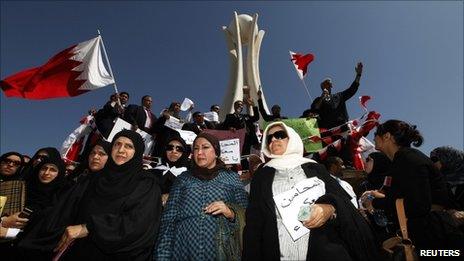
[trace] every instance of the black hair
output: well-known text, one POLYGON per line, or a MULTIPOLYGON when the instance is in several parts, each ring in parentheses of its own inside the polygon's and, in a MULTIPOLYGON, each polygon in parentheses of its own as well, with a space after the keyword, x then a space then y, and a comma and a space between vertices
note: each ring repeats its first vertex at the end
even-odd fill
POLYGON ((144 95, 141 99, 142 104, 143 103, 144 99, 148 97, 152 97, 149 95, 144 95))
POLYGON ((411 143, 416 147, 421 146, 424 140, 422 135, 420 133, 416 128, 416 125, 411 125, 403 121, 397 120, 389 120, 379 125, 376 130, 375 135, 382 135, 386 133, 390 133, 394 137, 395 141, 398 146, 407 147, 411 147, 411 143))
POLYGON ((210 111, 212 111, 215 107, 220 108, 220 106, 216 104, 215 104, 210 107, 210 111))
POLYGON ((332 165, 336 165, 337 164, 341 161, 343 160, 339 157, 333 156, 329 156, 331 157, 328 157, 324 163, 325 166, 327 170, 330 170, 330 168, 332 165))
POLYGON ((124 94, 126 94, 129 98, 130 96, 128 92, 127 92, 120 92, 119 94, 120 96, 124 94))

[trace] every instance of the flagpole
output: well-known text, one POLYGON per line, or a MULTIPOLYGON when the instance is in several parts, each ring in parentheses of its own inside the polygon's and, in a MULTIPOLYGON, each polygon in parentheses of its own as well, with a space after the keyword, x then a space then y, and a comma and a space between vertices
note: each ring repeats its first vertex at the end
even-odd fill
POLYGON ((308 95, 310 99, 311 103, 312 103, 313 100, 311 96, 304 80, 304 78, 302 79, 301 80, 308 95))
MULTIPOLYGON (((98 35, 100 36, 102 45, 105 58, 106 61, 108 65, 110 74, 114 81, 113 85, 115 90, 115 93, 118 94, 118 91, 114 75, 113 74, 111 66, 106 50, 103 39, 102 37, 99 29, 97 29, 98 35)), ((119 97, 118 100, 119 102, 119 97)))

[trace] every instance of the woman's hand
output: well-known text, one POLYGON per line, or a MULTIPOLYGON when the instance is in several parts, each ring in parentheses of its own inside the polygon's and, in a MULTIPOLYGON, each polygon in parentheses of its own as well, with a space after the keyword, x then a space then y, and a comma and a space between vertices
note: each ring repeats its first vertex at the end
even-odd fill
POLYGON ((21 229, 25 227, 25 226, 29 220, 30 219, 24 218, 20 218, 19 215, 22 212, 18 212, 16 213, 11 215, 5 218, 5 216, 2 220, 2 226, 5 228, 17 228, 21 229))
POLYGON ((167 192, 166 194, 162 194, 161 198, 162 200, 162 206, 164 207, 166 204, 169 197, 169 195, 167 192))
POLYGON ((226 218, 230 219, 234 219, 235 215, 233 211, 222 201, 215 201, 204 208, 205 213, 213 215, 223 214, 226 218))
POLYGON ((64 250, 76 239, 86 237, 89 233, 85 224, 81 224, 81 225, 68 226, 65 231, 61 239, 58 244, 55 248, 54 251, 56 252, 60 252, 64 250))
POLYGON ((332 217, 335 212, 335 209, 332 205, 328 204, 313 204, 311 208, 311 215, 309 219, 303 222, 304 226, 309 229, 321 227, 323 225, 332 217))
POLYGON ((362 204, 361 208, 363 208, 367 209, 369 213, 371 213, 375 210, 374 209, 372 205, 372 200, 376 198, 385 198, 385 194, 381 193, 376 190, 372 190, 368 191, 365 191, 362 195, 360 199, 360 200, 362 204))

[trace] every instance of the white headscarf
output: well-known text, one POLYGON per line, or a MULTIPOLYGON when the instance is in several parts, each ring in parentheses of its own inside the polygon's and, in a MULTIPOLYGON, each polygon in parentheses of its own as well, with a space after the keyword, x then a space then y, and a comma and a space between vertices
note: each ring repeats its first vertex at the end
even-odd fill
POLYGON ((286 126, 283 122, 273 122, 267 126, 263 134, 263 138, 262 143, 261 150, 266 157, 271 158, 271 160, 264 165, 267 166, 277 169, 277 170, 292 169, 303 164, 308 162, 312 162, 316 163, 316 161, 303 157, 304 148, 303 143, 300 137, 295 130, 290 127, 286 126), (267 141, 267 136, 270 129, 277 125, 282 126, 285 130, 289 138, 286 150, 283 155, 276 155, 271 153, 268 148, 267 141))

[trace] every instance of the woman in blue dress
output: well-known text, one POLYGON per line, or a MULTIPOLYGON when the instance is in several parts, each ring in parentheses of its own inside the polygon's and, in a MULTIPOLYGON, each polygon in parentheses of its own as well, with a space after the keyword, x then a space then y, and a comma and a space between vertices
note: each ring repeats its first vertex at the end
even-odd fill
POLYGON ((172 186, 166 208, 162 215, 160 232, 157 242, 154 259, 159 260, 207 260, 226 259, 240 256, 240 249, 234 248, 236 245, 231 235, 240 228, 238 211, 247 207, 247 194, 244 189, 237 173, 226 169, 225 165, 219 157, 220 151, 218 138, 206 133, 200 133, 193 142, 193 168, 179 175, 172 186))

